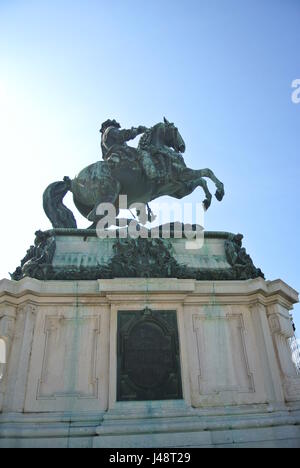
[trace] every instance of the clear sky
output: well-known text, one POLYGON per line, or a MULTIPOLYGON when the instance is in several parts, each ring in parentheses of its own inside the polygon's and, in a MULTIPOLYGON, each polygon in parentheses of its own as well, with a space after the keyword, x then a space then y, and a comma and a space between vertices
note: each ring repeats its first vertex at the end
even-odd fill
MULTIPOLYGON (((257 266, 264 271, 267 279, 281 278, 299 291, 300 235, 299 207, 300 185, 300 105, 292 102, 292 81, 300 77, 300 0, 294 0, 112 0, 0 0, 0 65, 1 253, 0 277, 7 277, 15 268, 33 240, 35 230, 49 228, 50 224, 42 210, 42 193, 48 184, 61 179, 66 175, 72 177, 84 167, 100 158, 100 136, 98 132, 101 122, 108 118, 116 118, 125 127, 141 125, 150 126, 162 120, 163 115, 176 124, 186 143, 186 163, 193 168, 210 167, 225 184, 226 195, 221 204, 215 200, 205 216, 205 229, 244 233, 244 244, 257 266)), ((198 188, 186 201, 198 202, 204 197, 198 188)), ((295 306, 295 321, 300 330, 300 306, 295 306)), ((81 227, 88 225, 73 207, 81 227)), ((69 195, 66 201, 73 210, 72 200, 69 195)))

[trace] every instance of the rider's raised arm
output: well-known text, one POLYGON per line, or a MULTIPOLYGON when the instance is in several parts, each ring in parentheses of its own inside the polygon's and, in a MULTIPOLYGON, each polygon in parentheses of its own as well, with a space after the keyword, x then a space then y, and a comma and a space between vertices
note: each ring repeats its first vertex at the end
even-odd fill
POLYGON ((133 127, 130 129, 117 130, 117 128, 115 132, 114 128, 112 131, 114 132, 114 137, 116 134, 116 137, 119 143, 123 143, 130 140, 135 138, 138 135, 144 132, 145 131, 145 127, 141 127, 141 126, 137 128, 133 127))

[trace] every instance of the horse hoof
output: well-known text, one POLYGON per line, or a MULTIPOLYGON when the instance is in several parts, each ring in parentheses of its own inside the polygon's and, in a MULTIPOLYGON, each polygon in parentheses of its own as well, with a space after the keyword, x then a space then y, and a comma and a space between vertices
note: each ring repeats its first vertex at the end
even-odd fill
POLYGON ((203 206, 205 211, 209 208, 210 204, 210 201, 206 199, 203 201, 203 206))
POLYGON ((222 192, 218 190, 217 190, 215 194, 216 199, 219 201, 221 201, 223 199, 224 193, 225 192, 222 192))

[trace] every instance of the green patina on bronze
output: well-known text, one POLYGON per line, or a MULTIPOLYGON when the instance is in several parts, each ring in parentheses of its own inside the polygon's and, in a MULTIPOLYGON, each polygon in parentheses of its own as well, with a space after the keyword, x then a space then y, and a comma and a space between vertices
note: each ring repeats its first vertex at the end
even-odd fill
POLYGON ((90 165, 82 170, 73 180, 66 176, 62 182, 55 182, 48 186, 43 195, 43 203, 44 209, 54 228, 76 228, 77 224, 73 214, 63 203, 63 198, 69 190, 73 193, 74 204, 82 215, 92 222, 91 228, 95 228, 97 223, 104 216, 97 214, 97 209, 101 203, 110 203, 114 205, 118 214, 119 208, 118 203, 120 195, 127 195, 128 207, 133 203, 147 203, 161 196, 167 195, 180 199, 190 194, 198 187, 202 187, 205 193, 205 198, 203 203, 206 210, 210 205, 212 197, 204 177, 210 178, 216 185, 216 197, 220 202, 224 195, 224 188, 223 184, 210 169, 193 170, 187 167, 182 155, 185 150, 185 143, 178 130, 173 124, 164 119, 164 122, 159 123, 148 129, 142 126, 128 130, 121 130, 119 124, 113 120, 105 121, 101 126, 102 139, 101 143, 103 160, 90 165), (126 142, 143 132, 137 148, 129 147, 126 142))
MULTIPOLYGON (((19 280, 27 276, 41 280, 90 280, 120 278, 174 278, 204 280, 243 280, 264 276, 260 269, 255 267, 250 257, 242 246, 241 241, 243 236, 229 233, 205 233, 209 237, 220 237, 225 239, 225 252, 226 258, 231 268, 192 268, 178 263, 174 256, 171 240, 159 238, 116 239, 113 248, 113 255, 109 262, 104 265, 85 267, 66 266, 61 267, 53 266, 52 261, 55 253, 56 235, 66 235, 65 230, 50 230, 43 233, 38 230, 34 246, 31 246, 21 264, 10 277, 15 280, 19 280)), ((82 230, 80 234, 90 236, 95 234, 87 230, 82 230)))
POLYGON ((216 185, 216 197, 220 202, 224 195, 224 186, 210 169, 193 170, 187 167, 182 155, 185 150, 185 143, 177 128, 165 119, 161 122, 148 129, 142 126, 122 130, 119 123, 109 119, 101 125, 101 146, 103 159, 85 168, 72 180, 66 176, 62 182, 55 182, 48 186, 43 195, 43 203, 44 209, 54 228, 46 232, 37 231, 35 242, 28 250, 20 265, 11 276, 13 280, 20 280, 26 276, 42 280, 91 280, 129 277, 144 278, 189 278, 199 280, 241 280, 263 276, 261 270, 255 267, 250 257, 242 246, 242 236, 223 232, 204 233, 204 237, 223 238, 226 258, 229 268, 194 268, 179 263, 174 256, 172 237, 176 238, 177 230, 184 231, 184 226, 180 221, 170 225, 170 239, 164 239, 164 227, 160 226, 156 236, 152 236, 150 229, 148 238, 123 238, 117 229, 113 247, 113 254, 107 263, 94 266, 55 265, 53 261, 55 253, 57 236, 83 236, 85 241, 89 236, 97 236, 95 228, 102 217, 97 210, 100 203, 110 203, 115 207, 117 216, 119 209, 119 195, 126 195, 128 207, 133 203, 147 203, 160 196, 167 195, 180 199, 191 193, 198 187, 202 187, 205 193, 204 205, 206 209, 210 206, 212 197, 204 177, 210 178, 216 185), (77 224, 73 214, 63 203, 63 198, 69 190, 73 193, 74 202, 80 213, 93 223, 88 230, 77 229, 77 224), (129 147, 126 142, 143 133, 137 148, 129 147))

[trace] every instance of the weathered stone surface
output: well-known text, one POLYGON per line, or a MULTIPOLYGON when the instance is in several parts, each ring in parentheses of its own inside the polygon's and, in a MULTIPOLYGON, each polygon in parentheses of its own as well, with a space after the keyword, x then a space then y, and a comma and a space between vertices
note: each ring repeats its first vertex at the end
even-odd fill
POLYGON ((292 364, 288 341, 291 334, 289 311, 298 299, 297 292, 281 281, 266 281, 260 277, 244 281, 199 281, 191 279, 125 278, 90 281, 43 281, 27 277, 19 281, 0 280, 0 334, 10 345, 6 371, 0 385, 2 400, 0 419, 0 446, 122 447, 259 446, 299 446, 300 409, 299 376, 292 364), (176 310, 180 356, 180 366, 182 382, 182 400, 117 402, 117 346, 118 314, 131 312, 142 313, 146 308, 166 314, 176 310), (291 389, 287 387, 287 377, 293 380, 291 389))

